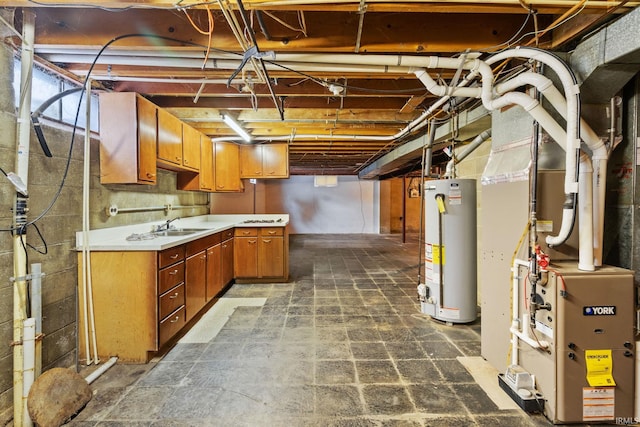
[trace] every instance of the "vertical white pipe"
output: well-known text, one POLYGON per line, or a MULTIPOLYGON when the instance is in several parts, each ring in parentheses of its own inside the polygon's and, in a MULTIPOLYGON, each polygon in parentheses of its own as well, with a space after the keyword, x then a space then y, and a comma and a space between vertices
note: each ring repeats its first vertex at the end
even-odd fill
POLYGON ((42 332, 42 280, 41 263, 35 263, 31 265, 31 288, 30 296, 31 304, 31 316, 35 321, 35 333, 36 337, 35 346, 35 359, 34 363, 35 369, 35 375, 36 379, 41 373, 42 369, 42 340, 40 339, 42 332))
POLYGON ((587 155, 583 153, 580 158, 579 179, 579 194, 578 201, 579 223, 579 256, 578 269, 585 271, 594 271, 593 228, 593 208, 592 204, 593 198, 593 180, 592 176, 593 172, 591 161, 587 155))
POLYGON ((24 320, 24 335, 23 342, 24 352, 23 375, 23 387, 22 391, 23 409, 23 426, 28 425, 32 425, 32 421, 30 418, 27 407, 29 391, 35 379, 35 340, 36 322, 34 318, 31 317, 24 320))
POLYGON ((596 157, 594 154, 593 159, 593 212, 594 234, 594 266, 602 266, 604 230, 604 218, 606 191, 607 167, 607 158, 596 157))
POLYGON ((512 266, 512 324, 510 329, 512 332, 511 343, 512 341, 511 360, 511 364, 516 366, 519 362, 518 341, 518 336, 512 331, 519 329, 519 270, 519 266, 529 267, 528 262, 516 258, 512 266))
MULTIPOLYGON (((91 108, 91 80, 87 78, 86 85, 85 107, 86 106, 85 124, 84 152, 83 171, 83 235, 88 236, 90 227, 89 221, 90 179, 90 162, 91 108)), ((93 301, 91 259, 88 245, 84 245, 82 250, 87 252, 86 261, 84 265, 86 269, 86 291, 85 300, 88 304, 88 327, 91 337, 91 343, 94 353, 93 360, 97 365, 99 362, 95 324, 94 306, 93 301)))
MULTIPOLYGON (((15 279, 13 293, 13 360, 14 426, 30 426, 31 422, 24 408, 23 399, 24 376, 23 367, 24 359, 23 336, 23 324, 26 317, 26 279, 27 271, 25 247, 26 235, 22 231, 14 233, 13 242, 13 267, 15 279)), ((23 32, 21 58, 21 75, 19 112, 17 122, 16 161, 15 173, 20 177, 26 186, 28 185, 29 148, 30 140, 31 79, 32 75, 35 13, 25 9, 23 13, 23 32)), ((14 227, 18 219, 18 215, 23 215, 18 211, 16 202, 15 218, 14 227)), ((18 195, 18 201, 22 198, 26 208, 26 199, 18 195)))
MULTIPOLYGON (((85 349, 86 365, 91 365, 93 362, 91 355, 90 325, 91 325, 89 314, 89 306, 88 299, 90 298, 88 285, 91 274, 88 265, 90 261, 90 254, 88 250, 89 241, 88 236, 88 230, 86 216, 86 210, 85 202, 87 198, 87 190, 84 184, 86 180, 84 177, 84 163, 83 166, 83 198, 82 221, 83 234, 82 235, 82 291, 83 296, 82 300, 83 320, 83 330, 85 349)), ((88 154, 85 150, 85 159, 88 154)))

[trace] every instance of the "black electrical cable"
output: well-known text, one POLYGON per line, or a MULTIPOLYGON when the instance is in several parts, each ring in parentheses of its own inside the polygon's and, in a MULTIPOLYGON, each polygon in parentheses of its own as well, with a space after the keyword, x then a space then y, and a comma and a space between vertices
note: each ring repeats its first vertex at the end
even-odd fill
MULTIPOLYGON (((70 167, 75 138, 77 130, 80 111, 85 91, 81 91, 78 101, 78 105, 76 112, 67 159, 62 178, 57 190, 48 206, 37 216, 32 220, 23 225, 15 227, 0 229, 0 231, 14 232, 20 230, 25 231, 27 226, 34 224, 45 216, 52 208, 58 199, 64 186, 70 167)), ((107 48, 116 42, 125 39, 138 37, 159 39, 198 47, 207 48, 199 44, 161 35, 138 33, 133 33, 115 37, 108 42, 104 44, 100 50, 96 55, 89 68, 82 85, 84 87, 91 76, 91 74, 98 60, 107 48)), ((216 51, 231 54, 242 55, 227 51, 216 49, 216 51)), ((87 133, 91 130, 86 129, 87 133)))

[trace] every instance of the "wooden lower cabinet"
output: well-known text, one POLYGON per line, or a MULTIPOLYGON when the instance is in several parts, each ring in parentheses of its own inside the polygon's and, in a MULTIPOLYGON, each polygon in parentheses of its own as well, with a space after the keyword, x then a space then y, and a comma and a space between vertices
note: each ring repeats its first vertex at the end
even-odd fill
MULTIPOLYGON (((97 352, 102 361, 117 355, 121 363, 145 363, 169 340, 186 325, 185 317, 184 280, 185 276, 184 259, 184 245, 162 251, 95 251, 90 253, 92 288, 97 352)), ((84 310, 80 309, 79 324, 79 358, 86 361, 85 323, 84 310)), ((79 299, 81 308, 85 297, 84 287, 82 283, 82 255, 78 254, 79 299)), ((95 353, 91 347, 91 356, 95 353)))
POLYGON ((260 236, 258 243, 258 277, 282 277, 284 273, 284 244, 282 236, 273 237, 267 236, 260 236))
POLYGON ((289 270, 288 265, 288 231, 286 227, 244 227, 236 228, 235 235, 234 263, 235 277, 239 282, 260 281, 267 279, 271 281, 288 281, 289 270))
POLYGON ((234 278, 234 245, 233 230, 229 230, 223 233, 223 240, 221 244, 221 268, 222 270, 221 275, 223 286, 225 286, 231 282, 234 278))
POLYGON ((234 274, 235 278, 253 278, 258 277, 258 240, 257 236, 243 237, 239 236, 236 232, 234 239, 234 274))
POLYGON ((207 301, 206 297, 207 271, 207 250, 202 250, 186 259, 185 289, 186 299, 186 320, 189 321, 204 307, 207 301))
POLYGON ((205 297, 207 301, 211 300, 213 298, 223 289, 224 285, 222 279, 222 250, 221 252, 222 243, 217 244, 208 248, 206 254, 206 290, 205 297))
MULTIPOLYGON (((249 282, 254 281, 286 281, 288 277, 288 233, 286 227, 248 227, 231 229, 161 251, 94 251, 90 252, 93 303, 98 357, 103 360, 116 355, 121 363, 146 363, 160 350, 193 322, 189 323, 233 280, 249 282)), ((79 319, 79 345, 78 349, 80 360, 87 360, 84 310, 80 309, 79 319)), ((84 287, 80 278, 78 290, 81 307, 85 298, 84 287)), ((78 277, 82 278, 82 254, 78 253, 78 277)))

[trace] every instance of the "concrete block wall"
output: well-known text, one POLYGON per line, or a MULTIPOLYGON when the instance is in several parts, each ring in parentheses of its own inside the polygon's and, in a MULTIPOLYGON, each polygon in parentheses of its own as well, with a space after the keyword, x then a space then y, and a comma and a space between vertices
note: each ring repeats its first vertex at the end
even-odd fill
MULTIPOLYGON (((45 277, 43 281, 43 339, 42 360, 43 371, 55 367, 76 367, 76 344, 77 254, 75 248, 75 232, 82 229, 82 194, 84 150, 84 134, 79 132, 72 149, 69 172, 59 198, 48 213, 36 223, 46 243, 46 255, 30 249, 28 253, 28 263, 41 263, 45 277)), ((208 214, 208 196, 204 193, 176 190, 176 173, 158 170, 158 185, 101 185, 99 181, 99 142, 95 134, 91 142, 90 228, 102 228, 144 222, 161 221, 170 217, 208 214), (106 214, 105 208, 115 203, 121 208, 171 205, 176 206, 201 205, 196 208, 182 210, 135 213, 123 213, 111 218, 106 214)), ((43 130, 54 158, 46 158, 32 132, 30 145, 28 190, 30 194, 28 219, 31 220, 49 206, 60 185, 70 147, 71 133, 68 127, 46 125, 43 121, 43 130)), ((13 287, 10 279, 13 275, 13 240, 10 232, 4 231, 0 233, 0 425, 6 425, 13 418, 13 348, 10 344, 13 339, 13 287)), ((7 172, 15 170, 17 120, 14 104, 15 96, 12 84, 14 53, 9 45, 3 44, 0 48, 0 155, 0 166, 7 172)), ((0 229, 9 229, 13 220, 14 188, 4 176, 0 176, 0 229)), ((34 227, 28 227, 27 242, 45 253, 45 246, 34 227)))

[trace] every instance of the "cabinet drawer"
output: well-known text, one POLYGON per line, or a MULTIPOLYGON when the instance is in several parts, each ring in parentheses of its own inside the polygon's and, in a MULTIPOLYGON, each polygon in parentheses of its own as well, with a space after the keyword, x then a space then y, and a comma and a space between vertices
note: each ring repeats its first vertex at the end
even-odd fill
POLYGON ((184 327, 185 323, 185 309, 184 305, 183 305, 160 322, 159 327, 159 346, 163 345, 172 337, 184 327))
POLYGON ((181 284, 165 293, 160 296, 159 303, 159 318, 163 319, 170 314, 185 304, 185 289, 184 284, 181 284))
POLYGON ((226 230, 220 233, 222 236, 221 240, 224 241, 229 239, 233 237, 234 235, 234 229, 228 229, 230 230, 226 230))
POLYGON ((180 261, 179 263, 168 267, 163 269, 159 271, 158 284, 158 293, 161 294, 181 283, 184 282, 185 270, 184 261, 180 261))
POLYGON ((160 268, 162 268, 177 262, 185 258, 185 249, 184 245, 181 245, 159 252, 159 259, 158 263, 160 268))
POLYGON ((260 229, 260 235, 263 236, 282 236, 283 234, 283 228, 281 227, 265 227, 260 229))
POLYGON ((189 257, 221 242, 221 233, 217 233, 186 243, 186 257, 189 257))
POLYGON ((235 231, 235 237, 250 237, 257 236, 258 234, 258 229, 254 227, 248 227, 246 228, 236 228, 235 231))

